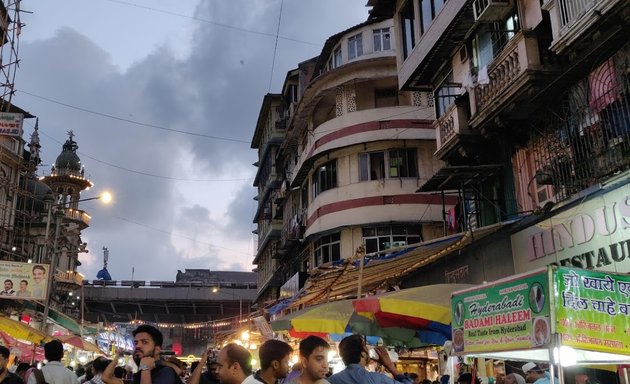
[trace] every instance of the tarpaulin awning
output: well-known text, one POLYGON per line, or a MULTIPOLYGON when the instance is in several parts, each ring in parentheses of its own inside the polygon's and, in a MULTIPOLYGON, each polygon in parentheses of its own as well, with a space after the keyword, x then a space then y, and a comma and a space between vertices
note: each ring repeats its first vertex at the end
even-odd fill
POLYGON ((73 335, 61 335, 56 338, 64 343, 75 347, 88 352, 92 352, 100 354, 106 354, 98 346, 88 341, 82 339, 81 337, 73 335))
MULTIPOLYGON (((58 324, 63 327, 67 329, 71 332, 75 334, 81 334, 81 326, 73 319, 53 308, 49 308, 49 317, 58 324)), ((24 301, 24 306, 27 308, 32 309, 41 313, 45 312, 44 311, 44 306, 38 303, 26 301, 24 301)))
POLYGON ((405 276, 432 262, 453 252, 464 248, 473 242, 493 233, 510 223, 497 224, 480 228, 474 231, 457 234, 431 241, 408 246, 402 250, 386 257, 381 257, 369 260, 365 263, 362 271, 356 258, 346 258, 340 265, 326 266, 321 266, 313 271, 297 299, 288 308, 298 308, 349 297, 355 297, 360 278, 362 282, 362 292, 371 292, 382 287, 399 283, 405 276))
POLYGON ((500 172, 504 165, 493 165, 461 166, 450 166, 444 167, 439 170, 426 182, 416 192, 431 192, 447 190, 459 190, 471 184, 477 184, 481 183, 488 178, 500 172))
POLYGON ((17 339, 31 342, 37 344, 41 344, 52 340, 52 337, 24 323, 5 317, 0 317, 0 330, 17 339))
POLYGON ((36 344, 28 344, 20 341, 3 331, 0 331, 0 343, 6 347, 10 349, 12 355, 14 355, 20 359, 20 361, 31 361, 35 360, 39 361, 43 361, 45 357, 43 347, 36 344))

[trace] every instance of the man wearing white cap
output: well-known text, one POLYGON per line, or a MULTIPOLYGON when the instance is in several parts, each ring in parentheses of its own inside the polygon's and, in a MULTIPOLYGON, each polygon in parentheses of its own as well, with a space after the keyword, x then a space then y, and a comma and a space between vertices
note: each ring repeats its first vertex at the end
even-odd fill
POLYGON ((525 375, 525 379, 527 383, 542 384, 551 384, 551 376, 544 370, 535 363, 529 362, 522 366, 522 369, 525 375))

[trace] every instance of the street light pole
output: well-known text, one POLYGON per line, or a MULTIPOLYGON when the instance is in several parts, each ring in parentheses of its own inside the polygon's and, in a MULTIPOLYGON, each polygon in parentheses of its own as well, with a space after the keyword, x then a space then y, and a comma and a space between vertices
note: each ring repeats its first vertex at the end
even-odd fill
POLYGON ((53 245, 52 255, 51 259, 51 263, 49 267, 47 279, 47 284, 46 297, 41 328, 41 330, 47 333, 47 323, 52 295, 52 291, 54 278, 54 274, 56 270, 57 258, 57 252, 58 238, 60 233, 61 221, 62 217, 65 215, 63 211, 57 210, 54 215, 55 217, 55 235, 53 245))
MULTIPOLYGON (((48 208, 48 220, 46 225, 45 244, 45 256, 47 256, 48 246, 47 248, 51 216, 51 212, 53 207, 57 208, 62 206, 62 209, 58 209, 54 212, 55 222, 55 234, 51 258, 51 262, 49 267, 47 279, 47 287, 42 324, 40 328, 43 332, 48 333, 47 326, 49 312, 53 291, 52 293, 54 278, 56 272, 58 253, 58 241, 60 234, 61 223, 62 219, 65 215, 64 204, 50 204, 48 208)), ((98 196, 84 199, 76 200, 75 203, 93 200, 102 199, 106 203, 111 202, 111 194, 106 192, 98 196)), ((83 298, 83 291, 81 295, 83 298)))

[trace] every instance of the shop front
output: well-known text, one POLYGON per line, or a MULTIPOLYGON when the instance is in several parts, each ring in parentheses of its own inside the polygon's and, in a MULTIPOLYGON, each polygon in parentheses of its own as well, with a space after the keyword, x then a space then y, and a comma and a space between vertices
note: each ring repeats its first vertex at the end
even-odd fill
POLYGON ((576 378, 576 367, 606 368, 630 362, 630 276, 609 272, 552 266, 454 293, 451 300, 452 310, 452 332, 453 354, 459 357, 459 362, 472 362, 472 370, 482 379, 491 382, 488 371, 485 367, 487 361, 501 361, 507 366, 516 367, 513 373, 519 373, 520 366, 527 362, 533 362, 549 368, 549 375, 565 382, 567 377, 576 378))

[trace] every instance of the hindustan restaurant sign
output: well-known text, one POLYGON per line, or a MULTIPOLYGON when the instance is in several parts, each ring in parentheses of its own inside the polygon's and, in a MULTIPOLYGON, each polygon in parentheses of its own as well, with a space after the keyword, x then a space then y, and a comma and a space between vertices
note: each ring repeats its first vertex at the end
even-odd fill
POLYGON ((520 273, 533 270, 551 264, 570 267, 630 273, 630 182, 623 186, 600 196, 595 197, 515 234, 511 238, 515 272, 520 273))

